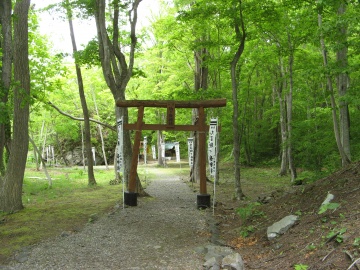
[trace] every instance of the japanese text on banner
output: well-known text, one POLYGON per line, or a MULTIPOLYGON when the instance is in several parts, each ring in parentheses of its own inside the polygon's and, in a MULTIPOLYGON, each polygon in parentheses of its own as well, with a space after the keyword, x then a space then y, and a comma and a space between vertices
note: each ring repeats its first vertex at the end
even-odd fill
POLYGON ((218 119, 216 118, 212 118, 210 122, 209 131, 208 150, 208 155, 209 165, 210 175, 215 177, 216 173, 217 163, 217 137, 218 123, 218 119))
POLYGON ((194 138, 188 138, 188 151, 189 167, 191 168, 193 167, 193 163, 194 151, 194 138))
POLYGON ((180 147, 179 142, 175 142, 175 148, 176 158, 176 162, 180 162, 180 147))
POLYGON ((117 157, 117 172, 120 172, 123 167, 123 117, 121 117, 121 118, 117 120, 118 137, 117 148, 118 146, 117 157))
POLYGON ((144 160, 144 164, 147 164, 147 138, 145 135, 143 142, 143 152, 144 160))

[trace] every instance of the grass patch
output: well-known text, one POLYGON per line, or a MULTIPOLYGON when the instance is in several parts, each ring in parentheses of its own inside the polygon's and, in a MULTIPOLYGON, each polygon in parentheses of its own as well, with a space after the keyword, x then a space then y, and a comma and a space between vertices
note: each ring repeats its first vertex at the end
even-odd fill
MULTIPOLYGON (((267 194, 271 192, 291 185, 290 176, 279 176, 279 167, 241 167, 241 186, 243 191, 248 198, 253 198, 259 194, 267 194)), ((219 175, 220 189, 224 189, 226 194, 234 194, 234 169, 231 163, 220 164, 219 175)))
POLYGON ((109 185, 109 181, 114 178, 114 174, 113 170, 108 170, 98 169, 94 170, 97 186, 87 186, 87 173, 78 168, 48 168, 50 174, 53 179, 53 183, 50 189, 43 173, 30 168, 26 170, 24 179, 23 194, 23 198, 24 210, 18 212, 10 215, 0 214, 0 220, 2 220, 0 235, 1 242, 0 249, 0 263, 21 247, 31 245, 44 239, 58 235, 64 231, 75 231, 79 230, 88 222, 89 216, 95 213, 102 214, 115 205, 116 201, 122 201, 122 189, 121 185, 109 185))

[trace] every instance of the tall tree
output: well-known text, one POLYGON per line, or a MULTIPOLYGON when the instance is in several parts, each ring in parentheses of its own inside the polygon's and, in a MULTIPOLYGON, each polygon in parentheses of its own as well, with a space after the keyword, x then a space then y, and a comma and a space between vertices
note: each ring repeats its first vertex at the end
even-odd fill
POLYGON ((239 76, 240 69, 238 65, 241 56, 244 51, 245 47, 246 34, 243 15, 242 8, 242 0, 237 0, 233 2, 234 9, 239 13, 234 17, 235 37, 239 44, 236 51, 230 64, 232 92, 233 112, 233 117, 232 121, 233 129, 233 142, 234 166, 235 172, 234 176, 235 184, 235 197, 239 200, 243 198, 244 194, 241 187, 240 174, 240 138, 239 115, 239 103, 238 99, 239 83, 239 76))
POLYGON ((28 129, 29 112, 30 90, 30 79, 28 49, 28 16, 30 0, 19 0, 15 2, 14 13, 14 38, 13 42, 14 54, 14 80, 15 82, 14 91, 13 128, 13 135, 11 151, 4 177, 0 180, 0 210, 7 212, 20 210, 23 208, 22 199, 22 187, 28 149, 29 140, 28 129))
MULTIPOLYGON (((138 15, 138 6, 142 0, 136 0, 120 5, 120 1, 116 0, 112 2, 112 15, 111 13, 112 24, 109 29, 106 24, 106 5, 105 0, 96 0, 96 4, 94 9, 99 47, 100 60, 105 80, 113 95, 114 101, 121 100, 125 100, 125 91, 133 73, 134 65, 135 51, 137 42, 136 31, 136 26, 138 15), (121 20, 120 15, 120 9, 127 15, 130 25, 130 45, 126 43, 126 37, 120 35, 120 29, 119 25, 121 20), (125 53, 121 48, 129 45, 128 58, 128 62, 125 53)), ((129 178, 131 162, 132 152, 130 136, 130 132, 124 132, 124 175, 126 182, 129 178)), ((124 122, 128 123, 128 112, 127 108, 121 108, 115 107, 115 113, 117 118, 124 117, 124 122)), ((137 175, 137 192, 144 195, 144 191, 137 175)))
POLYGON ((8 101, 8 97, 9 93, 12 75, 12 25, 11 20, 12 4, 12 0, 5 0, 0 2, 0 13, 1 35, 1 39, 0 46, 2 54, 2 59, 0 89, 0 107, 1 111, 0 120, 0 175, 3 175, 5 172, 5 159, 4 161, 5 148, 7 148, 7 156, 9 156, 11 131, 8 101))
MULTIPOLYGON (((84 132, 85 150, 87 159, 88 181, 88 185, 96 185, 96 182, 94 174, 93 166, 94 162, 92 153, 91 140, 91 133, 90 126, 89 113, 86 99, 85 94, 81 68, 77 61, 75 59, 75 66, 77 78, 79 94, 83 113, 84 119, 84 132)), ((73 25, 73 15, 69 0, 64 1, 64 7, 66 11, 67 17, 69 23, 70 33, 73 51, 74 57, 77 53, 77 47, 76 43, 74 30, 73 25)))
MULTIPOLYGON (((339 125, 339 121, 337 117, 337 107, 334 90, 333 83, 333 79, 328 72, 326 75, 327 82, 327 86, 329 90, 332 112, 333 128, 336 142, 343 166, 344 166, 350 163, 350 160, 345 151, 342 143, 339 125)), ((323 30, 323 17, 322 13, 324 8, 322 2, 321 4, 319 0, 318 5, 318 26, 320 30, 320 42, 321 50, 323 58, 323 64, 325 68, 329 68, 328 57, 328 50, 325 41, 323 30)))
POLYGON ((348 160, 342 160, 342 165, 345 166, 351 161, 350 138, 350 117, 349 113, 348 102, 346 99, 346 95, 350 86, 349 70, 348 59, 348 42, 347 33, 348 23, 345 17, 346 11, 347 1, 340 1, 339 5, 337 9, 338 21, 338 27, 337 31, 338 35, 337 44, 338 51, 337 49, 336 56, 337 64, 340 70, 339 74, 337 76, 337 83, 339 98, 340 129, 341 143, 345 154, 348 160))

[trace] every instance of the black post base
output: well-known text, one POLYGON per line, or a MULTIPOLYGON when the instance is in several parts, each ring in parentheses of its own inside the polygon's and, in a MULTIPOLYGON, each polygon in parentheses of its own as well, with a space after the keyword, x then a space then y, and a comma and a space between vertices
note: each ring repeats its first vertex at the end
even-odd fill
POLYGON ((126 193, 125 191, 123 195, 124 197, 124 204, 128 206, 137 206, 137 193, 131 192, 126 191, 126 193))
POLYGON ((210 194, 198 194, 197 197, 197 208, 200 209, 205 209, 210 207, 210 194))

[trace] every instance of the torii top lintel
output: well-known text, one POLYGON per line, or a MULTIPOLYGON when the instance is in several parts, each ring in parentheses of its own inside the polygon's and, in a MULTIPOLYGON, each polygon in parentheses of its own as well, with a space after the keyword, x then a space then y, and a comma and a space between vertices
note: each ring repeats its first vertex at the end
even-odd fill
POLYGON ((185 100, 181 101, 173 100, 118 100, 115 104, 119 107, 138 107, 138 118, 137 123, 131 124, 125 122, 124 127, 127 130, 161 130, 184 131, 208 131, 209 127, 205 123, 205 119, 204 108, 211 108, 222 107, 226 106, 226 99, 216 99, 212 100, 185 100), (199 120, 197 125, 175 125, 175 108, 199 108, 199 120), (149 124, 143 123, 143 115, 145 107, 154 107, 167 108, 167 118, 166 124, 149 124))
POLYGON ((185 100, 181 101, 173 100, 118 100, 115 104, 119 107, 160 107, 165 108, 169 106, 169 105, 173 105, 177 108, 200 108, 200 107, 204 108, 225 107, 226 105, 226 99, 214 99, 212 100, 185 100))

